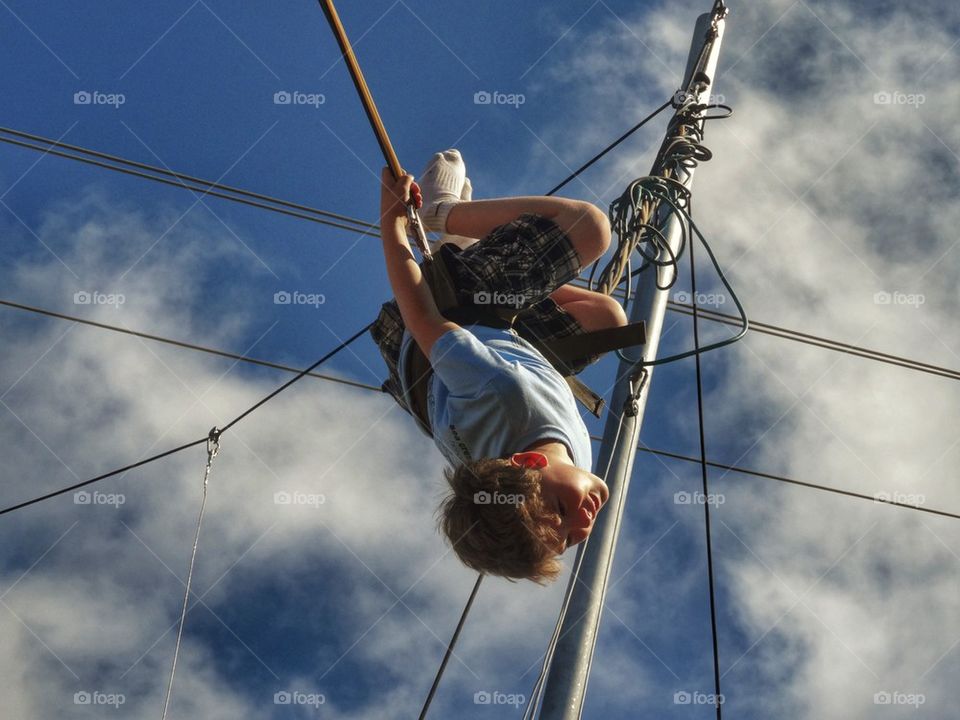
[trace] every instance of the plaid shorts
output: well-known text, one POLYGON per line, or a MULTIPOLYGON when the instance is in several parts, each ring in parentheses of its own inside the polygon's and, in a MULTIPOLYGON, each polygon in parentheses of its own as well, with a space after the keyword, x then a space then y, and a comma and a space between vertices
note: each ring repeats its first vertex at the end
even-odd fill
MULTIPOLYGON (((548 296, 553 291, 576 277, 580 271, 579 258, 567 234, 553 221, 535 214, 522 214, 514 221, 494 228, 486 236, 463 251, 450 243, 440 247, 456 288, 460 304, 502 304, 525 309, 514 325, 516 332, 525 339, 547 341, 583 332, 580 323, 548 296)), ((396 301, 392 300, 383 305, 370 331, 387 365, 389 376, 383 387, 402 404, 398 363, 405 328, 396 301)), ((584 362, 576 371, 582 370, 588 362, 584 362)))

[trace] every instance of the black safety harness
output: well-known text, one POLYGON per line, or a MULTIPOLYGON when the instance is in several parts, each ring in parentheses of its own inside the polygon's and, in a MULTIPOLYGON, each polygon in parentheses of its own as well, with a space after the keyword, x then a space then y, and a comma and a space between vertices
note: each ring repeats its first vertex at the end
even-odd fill
MULTIPOLYGON (((596 416, 600 417, 604 403, 602 397, 577 378, 574 374, 602 354, 613 350, 645 344, 646 338, 644 322, 634 322, 625 326, 585 332, 547 341, 538 340, 529 333, 524 336, 553 366, 564 378, 575 398, 596 416)), ((462 301, 453 280, 448 264, 456 261, 457 247, 447 244, 434 254, 432 261, 421 263, 421 271, 441 315, 460 326, 481 325, 503 329, 522 328, 525 316, 531 312, 529 308, 519 310, 513 306, 479 305, 462 301)), ((433 371, 428 359, 414 340, 408 344, 406 362, 400 363, 406 374, 400 379, 406 393, 397 398, 416 420, 422 431, 433 437, 427 409, 427 395, 433 371)))

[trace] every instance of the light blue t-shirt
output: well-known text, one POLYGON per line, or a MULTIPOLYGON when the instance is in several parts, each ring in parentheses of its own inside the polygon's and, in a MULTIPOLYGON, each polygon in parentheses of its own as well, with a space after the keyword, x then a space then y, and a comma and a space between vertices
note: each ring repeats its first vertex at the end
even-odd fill
MULTIPOLYGON (((592 464, 592 450, 588 432, 577 408, 575 399, 565 380, 537 350, 513 331, 474 325, 445 332, 433 345, 430 360, 434 373, 428 392, 428 412, 436 445, 454 467, 466 460, 503 457, 522 450, 539 440, 550 439, 565 443, 570 452, 574 464, 589 471, 592 464)), ((400 357, 405 360, 412 337, 405 331, 400 357)), ((401 366, 400 377, 405 377, 401 366)))

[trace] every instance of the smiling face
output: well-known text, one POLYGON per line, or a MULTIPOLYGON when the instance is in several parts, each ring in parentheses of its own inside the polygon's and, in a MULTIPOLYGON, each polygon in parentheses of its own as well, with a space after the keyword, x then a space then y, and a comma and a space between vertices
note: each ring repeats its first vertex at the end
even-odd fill
POLYGON ((562 539, 562 544, 556 549, 559 554, 569 547, 585 540, 591 532, 598 513, 609 498, 609 491, 604 481, 597 476, 570 463, 551 461, 543 454, 536 451, 514 454, 514 462, 539 470, 541 478, 540 493, 546 510, 556 513, 552 520, 562 539))

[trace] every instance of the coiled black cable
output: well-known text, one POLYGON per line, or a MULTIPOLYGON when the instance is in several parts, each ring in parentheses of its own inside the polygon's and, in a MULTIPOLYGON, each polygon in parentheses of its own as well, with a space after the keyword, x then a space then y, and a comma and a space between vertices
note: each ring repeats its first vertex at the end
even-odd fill
POLYGON ((694 350, 649 361, 631 359, 620 350, 616 351, 622 360, 643 365, 659 365, 706 352, 735 342, 744 336, 749 328, 749 321, 738 296, 726 278, 709 243, 692 219, 692 195, 685 183, 699 163, 711 160, 712 152, 702 143, 706 120, 725 119, 732 115, 733 109, 723 103, 705 104, 697 102, 697 94, 678 91, 671 102, 677 110, 670 123, 651 175, 638 178, 631 182, 621 196, 612 202, 609 209, 610 229, 617 235, 617 247, 612 258, 599 270, 599 263, 594 264, 588 280, 589 287, 610 295, 625 283, 623 305, 627 305, 631 298, 630 280, 649 268, 656 270, 655 282, 658 290, 665 291, 674 286, 679 276, 678 263, 686 249, 691 235, 695 235, 704 247, 722 283, 729 293, 740 315, 741 327, 737 334, 724 340, 702 346, 694 350), (680 240, 676 250, 671 247, 662 229, 672 213, 680 226, 680 240), (660 268, 670 268, 669 279, 661 284, 660 268), (634 252, 640 256, 640 266, 634 271, 631 266, 634 252), (704 114, 712 108, 721 108, 724 112, 716 114, 704 114))

